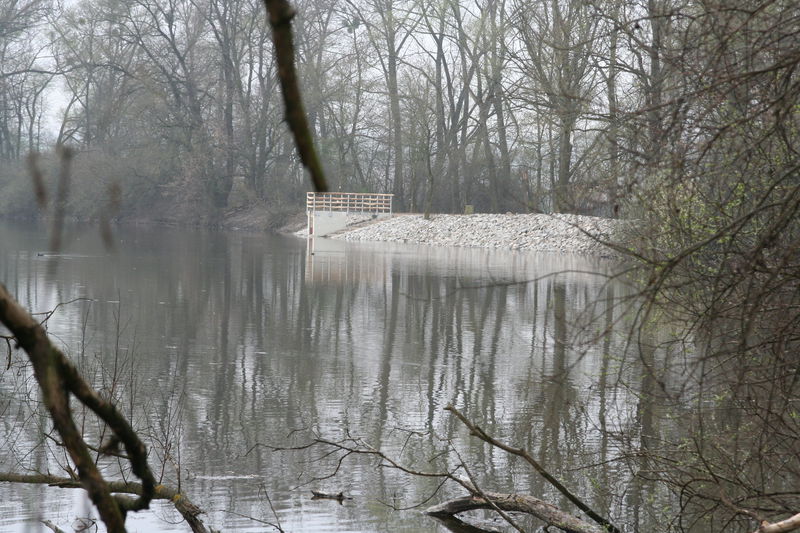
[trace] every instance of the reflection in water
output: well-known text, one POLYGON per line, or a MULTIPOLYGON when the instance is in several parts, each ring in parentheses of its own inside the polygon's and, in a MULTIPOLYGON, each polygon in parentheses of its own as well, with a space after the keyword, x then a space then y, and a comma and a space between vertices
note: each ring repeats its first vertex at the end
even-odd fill
MULTIPOLYGON (((409 429, 425 434, 431 450, 441 436, 452 439, 481 481, 491 489, 527 491, 569 508, 536 474, 471 438, 442 410, 450 401, 498 437, 525 448, 601 511, 646 532, 648 525, 636 509, 649 504, 641 484, 626 490, 631 474, 606 462, 615 452, 614 432, 639 427, 641 436, 649 434, 647 406, 606 376, 615 372, 627 383, 650 387, 635 369, 622 376, 614 355, 622 352, 623 340, 612 334, 598 335, 620 322, 611 303, 623 289, 588 271, 605 272, 608 266, 575 257, 482 250, 353 244, 321 239, 312 244, 292 238, 168 230, 121 230, 116 253, 106 253, 91 233, 73 240, 50 277, 46 258, 36 255, 46 245, 40 232, 0 229, 0 278, 23 303, 40 312, 77 297, 90 299, 65 306, 50 320, 50 332, 102 383, 116 353, 127 378, 117 390, 139 428, 153 444, 153 462, 171 485, 180 481, 196 503, 210 511, 209 522, 229 530, 262 529, 241 515, 272 521, 265 492, 286 531, 430 531, 439 526, 416 510, 394 511, 379 501, 403 507, 426 500, 437 482, 414 479, 358 459, 345 461, 337 477, 303 487, 304 480, 329 473, 332 466, 311 452, 277 453, 262 445, 287 445, 312 432, 337 439, 347 430, 390 452, 401 450, 409 429), (309 488, 352 494, 356 499, 343 505, 309 500, 309 488)), ((7 373, 0 384, 3 402, 21 413, 15 420, 5 415, 0 470, 32 466, 27 450, 41 442, 35 420, 25 420, 18 381, 7 373)), ((0 493, 0 530, 19 530, 38 514, 22 506, 31 490, 3 484, 0 493)), ((44 518, 67 523, 74 514, 73 495, 46 488, 41 508, 44 518)), ((155 524, 162 530, 185 530, 151 516, 135 516, 132 523, 155 524)), ((154 516, 171 515, 168 506, 154 516)))

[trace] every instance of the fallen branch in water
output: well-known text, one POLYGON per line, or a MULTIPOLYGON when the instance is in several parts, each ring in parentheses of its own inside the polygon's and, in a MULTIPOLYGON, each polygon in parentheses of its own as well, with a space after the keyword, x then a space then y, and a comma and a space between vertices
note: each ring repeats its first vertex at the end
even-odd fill
MULTIPOLYGON (((290 447, 279 447, 256 444, 250 450, 258 446, 264 446, 274 451, 304 451, 312 449, 323 449, 324 453, 317 460, 331 460, 334 464, 333 471, 313 476, 312 483, 332 478, 339 472, 346 458, 359 455, 378 457, 380 467, 394 469, 416 477, 439 478, 441 481, 431 495, 422 502, 412 506, 402 508, 420 507, 436 495, 447 479, 460 485, 469 492, 469 496, 453 499, 428 508, 423 512, 437 519, 449 519, 462 512, 477 509, 487 509, 495 511, 510 525, 519 531, 523 530, 508 513, 513 512, 525 513, 545 522, 549 526, 570 533, 607 533, 618 530, 605 519, 600 526, 573 516, 568 512, 533 496, 525 494, 507 494, 483 490, 449 440, 445 441, 449 449, 437 452, 437 456, 454 455, 458 463, 446 470, 432 470, 426 471, 414 469, 400 459, 391 457, 381 450, 373 447, 361 438, 348 435, 343 439, 336 441, 315 436, 310 442, 290 447), (456 475, 459 470, 465 472, 469 478, 456 475)), ((496 441, 454 408, 448 408, 477 435, 488 442, 510 453, 517 450, 496 441)), ((413 435, 422 435, 408 430, 408 439, 413 435)), ((327 495, 334 500, 338 495, 327 495)), ((454 530, 463 529, 459 524, 454 530)))
MULTIPOLYGON (((621 531, 608 520, 600 515, 573 493, 539 464, 527 451, 521 448, 515 448, 497 440, 471 421, 453 405, 449 405, 444 409, 454 414, 469 430, 471 434, 487 443, 508 453, 522 458, 530 465, 556 489, 603 528, 598 531, 606 531, 610 533, 621 533, 621 531)), ((494 507, 490 504, 495 500, 492 496, 485 503, 490 507, 494 507)), ((551 505, 538 499, 543 505, 551 505)), ((516 497, 516 495, 497 495, 516 497)), ((561 527, 553 523, 555 527, 561 527)))
MULTIPOLYGON (((424 513, 436 517, 452 517, 459 513, 472 510, 483 509, 495 510, 499 509, 505 512, 517 512, 529 514, 545 522, 549 525, 570 533, 606 533, 606 529, 587 522, 571 515, 555 506, 533 496, 525 494, 508 494, 485 491, 479 491, 475 488, 471 495, 446 501, 427 509, 424 513)), ((470 484, 465 480, 461 480, 461 485, 470 484)))
MULTIPOLYGON (((152 499, 157 500, 169 500, 191 528, 194 533, 214 533, 213 529, 207 528, 199 517, 204 511, 191 502, 187 496, 174 488, 159 484, 154 487, 152 499)), ((0 482, 35 484, 47 485, 60 488, 84 488, 80 481, 66 477, 61 477, 45 474, 21 474, 5 472, 0 472, 0 482)), ((109 492, 141 496, 143 489, 142 485, 138 483, 119 481, 106 481, 109 492)))

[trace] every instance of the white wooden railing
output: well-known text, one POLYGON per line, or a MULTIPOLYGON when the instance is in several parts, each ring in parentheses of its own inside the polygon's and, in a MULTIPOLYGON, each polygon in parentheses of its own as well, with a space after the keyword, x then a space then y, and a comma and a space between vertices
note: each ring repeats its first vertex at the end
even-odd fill
POLYGON ((309 213, 317 211, 329 211, 363 213, 392 213, 392 202, 393 194, 331 192, 327 193, 307 192, 307 210, 309 213))

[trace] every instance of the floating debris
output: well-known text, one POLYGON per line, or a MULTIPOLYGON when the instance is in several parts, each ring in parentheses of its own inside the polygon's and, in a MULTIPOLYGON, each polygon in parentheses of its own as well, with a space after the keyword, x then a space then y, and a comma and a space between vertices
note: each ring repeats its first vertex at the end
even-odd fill
POLYGON ((340 503, 345 500, 352 500, 353 498, 346 495, 342 492, 335 494, 318 491, 311 489, 312 499, 327 499, 339 501, 340 503))

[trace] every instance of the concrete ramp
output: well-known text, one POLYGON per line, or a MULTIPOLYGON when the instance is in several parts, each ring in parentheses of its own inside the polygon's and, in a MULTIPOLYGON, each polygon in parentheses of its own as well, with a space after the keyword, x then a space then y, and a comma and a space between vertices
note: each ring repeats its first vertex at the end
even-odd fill
POLYGON ((309 235, 319 237, 331 234, 344 229, 348 224, 348 214, 344 212, 324 211, 309 213, 309 235))

